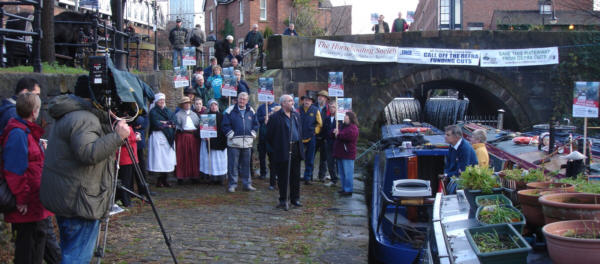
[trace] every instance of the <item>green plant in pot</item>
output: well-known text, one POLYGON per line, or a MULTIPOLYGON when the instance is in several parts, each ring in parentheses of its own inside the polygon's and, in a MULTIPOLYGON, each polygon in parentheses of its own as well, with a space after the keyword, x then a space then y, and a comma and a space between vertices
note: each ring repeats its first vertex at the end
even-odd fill
POLYGON ((477 209, 475 199, 477 196, 495 193, 501 193, 502 190, 496 178, 493 174, 493 169, 476 165, 474 166, 469 166, 463 171, 458 179, 454 178, 458 184, 458 186, 464 190, 465 197, 469 204, 470 208, 469 217, 473 217, 477 209))
POLYGON ((525 218, 521 212, 517 209, 509 205, 501 205, 498 203, 497 205, 483 206, 478 208, 476 215, 477 215, 477 221, 482 225, 492 225, 497 224, 508 223, 514 226, 516 230, 521 232, 525 224, 525 218))
POLYGON ((517 230, 513 226, 506 224, 499 224, 497 225, 491 225, 469 228, 465 229, 465 233, 468 241, 477 256, 480 263, 485 264, 523 263, 527 263, 527 255, 532 249, 530 245, 526 242, 517 230))

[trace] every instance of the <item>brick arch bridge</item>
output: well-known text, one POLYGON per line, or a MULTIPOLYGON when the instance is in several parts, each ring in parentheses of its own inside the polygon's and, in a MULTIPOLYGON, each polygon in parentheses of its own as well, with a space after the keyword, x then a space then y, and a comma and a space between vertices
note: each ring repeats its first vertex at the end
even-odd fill
MULTIPOLYGON (((448 66, 384 63, 368 63, 314 57, 315 38, 301 37, 273 36, 268 41, 267 67, 273 70, 268 73, 275 78, 275 89, 283 92, 304 95, 305 91, 326 89, 328 71, 344 71, 345 96, 353 98, 353 108, 357 112, 362 128, 369 128, 374 126, 380 113, 393 98, 409 95, 424 101, 430 89, 456 89, 471 100, 471 114, 495 114, 497 109, 502 108, 507 111, 507 122, 509 127, 523 129, 537 123, 547 122, 552 113, 554 105, 551 97, 555 89, 573 89, 569 87, 562 87, 556 78, 559 65, 519 67, 485 68, 470 66, 448 66)), ((434 31, 430 32, 412 32, 371 35, 360 35, 325 37, 325 39, 347 42, 390 46, 467 49, 510 49, 561 46, 580 44, 577 40, 590 39, 589 35, 596 35, 600 33, 580 32, 523 32, 501 31, 434 31)), ((559 48, 560 60, 568 58, 568 50, 559 48)), ((560 100, 571 100, 569 97, 560 100)))

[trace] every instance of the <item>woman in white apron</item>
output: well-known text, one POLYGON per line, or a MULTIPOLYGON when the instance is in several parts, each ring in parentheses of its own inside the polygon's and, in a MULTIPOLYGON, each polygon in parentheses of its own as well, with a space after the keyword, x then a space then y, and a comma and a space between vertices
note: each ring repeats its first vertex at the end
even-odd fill
POLYGON ((226 137, 222 131, 222 113, 219 112, 219 105, 217 101, 212 98, 208 103, 210 110, 207 114, 216 114, 217 128, 217 138, 210 138, 210 153, 208 152, 209 148, 208 139, 202 139, 200 159, 200 171, 205 174, 208 175, 212 183, 219 184, 223 184, 227 170, 227 141, 226 137))
POLYGON ((155 100, 149 114, 150 124, 150 135, 148 141, 148 171, 153 172, 159 175, 157 182, 157 187, 170 187, 170 185, 167 181, 168 174, 174 171, 176 163, 176 156, 174 138, 175 140, 175 118, 173 113, 166 106, 164 93, 157 93, 155 96, 155 100))

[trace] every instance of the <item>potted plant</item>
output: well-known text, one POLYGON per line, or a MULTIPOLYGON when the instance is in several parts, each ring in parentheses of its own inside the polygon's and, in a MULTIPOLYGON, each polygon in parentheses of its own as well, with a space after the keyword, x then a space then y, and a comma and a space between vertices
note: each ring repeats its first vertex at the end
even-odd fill
POLYGON ((468 241, 479 260, 481 264, 527 263, 527 255, 532 248, 530 246, 513 226, 508 224, 501 224, 497 225, 491 225, 464 229, 468 241))
POLYGON ((543 227, 543 232, 546 239, 547 247, 550 257, 554 263, 560 264, 565 263, 590 264, 597 263, 600 259, 600 222, 596 220, 572 220, 568 221, 561 221, 548 224, 543 227))
POLYGON ((528 226, 535 230, 545 224, 543 211, 542 210, 542 206, 539 201, 540 197, 547 194, 563 192, 567 192, 566 190, 558 189, 547 190, 541 189, 525 189, 517 192, 518 198, 521 208, 526 220, 528 226))
POLYGON ((548 194, 538 198, 542 206, 545 222, 547 224, 559 221, 568 220, 587 220, 600 219, 600 194, 582 193, 557 193, 553 194, 548 194))
POLYGON ((469 217, 474 217, 477 207, 474 199, 478 196, 495 193, 501 193, 502 189, 493 174, 493 169, 476 165, 474 166, 468 166, 461 174, 460 178, 456 180, 458 184, 458 186, 464 190, 465 197, 469 204, 470 208, 469 217))
POLYGON ((509 199, 505 196, 502 194, 494 194, 490 195, 486 195, 478 196, 475 198, 475 202, 478 208, 479 207, 491 205, 508 205, 512 206, 513 205, 510 199, 509 199))
POLYGON ((485 206, 479 207, 476 213, 476 218, 479 224, 483 226, 488 225, 493 225, 497 224, 508 223, 514 226, 516 230, 521 232, 525 224, 525 218, 521 212, 517 209, 509 205, 491 205, 489 206, 485 206))
POLYGON ((548 190, 557 189, 561 189, 568 192, 572 192, 575 191, 575 187, 573 184, 557 182, 547 181, 545 182, 533 182, 527 183, 527 188, 532 189, 539 189, 548 190))
POLYGON ((522 170, 524 169, 513 169, 509 170, 504 170, 499 173, 500 179, 501 177, 502 187, 516 191, 528 188, 527 187, 526 184, 531 182, 535 182, 544 181, 545 177, 544 170, 542 169, 522 170))
POLYGON ((566 183, 571 184, 575 186, 575 192, 600 194, 600 183, 597 183, 589 182, 587 177, 582 174, 581 174, 576 178, 575 179, 569 178, 564 178, 559 181, 562 183, 566 183))

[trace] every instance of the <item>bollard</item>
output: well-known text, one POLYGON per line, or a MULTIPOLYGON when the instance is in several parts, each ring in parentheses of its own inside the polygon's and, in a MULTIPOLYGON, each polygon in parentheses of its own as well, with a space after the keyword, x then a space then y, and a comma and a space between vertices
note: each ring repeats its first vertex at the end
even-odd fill
POLYGON ((506 112, 502 109, 498 109, 497 125, 497 129, 503 129, 503 124, 504 112, 506 112))

